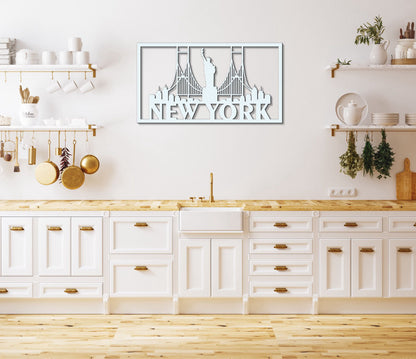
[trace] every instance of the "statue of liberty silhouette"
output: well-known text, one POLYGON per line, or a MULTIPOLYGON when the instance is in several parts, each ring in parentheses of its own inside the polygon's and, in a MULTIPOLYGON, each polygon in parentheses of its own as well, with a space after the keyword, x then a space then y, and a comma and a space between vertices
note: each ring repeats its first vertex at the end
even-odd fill
POLYGON ((218 92, 215 86, 215 79, 216 67, 213 63, 211 58, 205 56, 205 50, 203 47, 201 50, 201 55, 203 59, 204 64, 205 86, 202 90, 202 97, 203 101, 208 103, 211 102, 216 102, 218 98, 218 92))

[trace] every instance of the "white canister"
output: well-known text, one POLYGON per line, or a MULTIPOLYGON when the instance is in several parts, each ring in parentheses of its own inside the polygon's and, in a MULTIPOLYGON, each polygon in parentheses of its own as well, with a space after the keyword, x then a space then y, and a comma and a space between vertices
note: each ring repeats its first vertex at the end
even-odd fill
POLYGON ((416 49, 412 48, 408 48, 407 51, 406 55, 408 56, 405 56, 409 59, 413 59, 416 58, 416 49))
POLYGON ((82 42, 81 38, 77 37, 70 37, 72 38, 68 38, 68 50, 74 52, 81 51, 82 47, 82 42))
POLYGON ((56 56, 55 52, 51 51, 43 51, 42 54, 42 64, 48 65, 52 65, 56 63, 56 56))
POLYGON ((59 54, 58 58, 60 66, 61 65, 68 65, 73 64, 73 53, 70 51, 60 51, 59 54))
POLYGON ((76 51, 75 54, 74 59, 75 57, 75 64, 80 65, 84 65, 89 64, 90 59, 89 52, 87 51, 76 51))
POLYGON ((406 58, 406 47, 405 47, 400 44, 397 44, 395 48, 395 59, 402 59, 406 58))
POLYGON ((23 126, 32 126, 37 125, 38 117, 39 113, 38 109, 38 105, 30 103, 31 104, 21 104, 20 108, 20 112, 19 114, 20 120, 23 126))

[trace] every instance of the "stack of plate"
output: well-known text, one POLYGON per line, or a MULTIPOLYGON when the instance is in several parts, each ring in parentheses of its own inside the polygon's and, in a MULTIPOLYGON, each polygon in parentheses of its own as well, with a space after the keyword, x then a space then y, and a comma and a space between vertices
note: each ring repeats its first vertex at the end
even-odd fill
POLYGON ((416 124, 416 113, 412 113, 414 114, 405 114, 405 121, 407 125, 415 126, 416 124))
POLYGON ((372 124, 380 126, 393 126, 398 124, 399 120, 399 114, 397 113, 373 113, 371 114, 372 124))

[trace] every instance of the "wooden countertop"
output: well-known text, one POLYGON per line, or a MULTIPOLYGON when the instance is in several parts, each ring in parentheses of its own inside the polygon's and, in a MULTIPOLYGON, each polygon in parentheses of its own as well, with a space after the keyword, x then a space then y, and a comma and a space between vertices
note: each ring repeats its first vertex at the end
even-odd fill
POLYGON ((174 211, 178 210, 182 207, 238 207, 248 211, 345 211, 349 210, 360 211, 416 211, 416 201, 372 200, 218 200, 213 203, 205 202, 193 202, 189 200, 28 200, 24 201, 18 200, 0 200, 0 211, 174 211))

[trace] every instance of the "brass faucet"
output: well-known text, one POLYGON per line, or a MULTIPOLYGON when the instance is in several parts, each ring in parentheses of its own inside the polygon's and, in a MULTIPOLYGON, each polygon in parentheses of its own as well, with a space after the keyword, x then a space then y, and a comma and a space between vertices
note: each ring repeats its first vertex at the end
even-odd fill
POLYGON ((211 204, 212 203, 214 202, 213 187, 213 174, 211 171, 210 176, 210 196, 209 200, 211 204))

